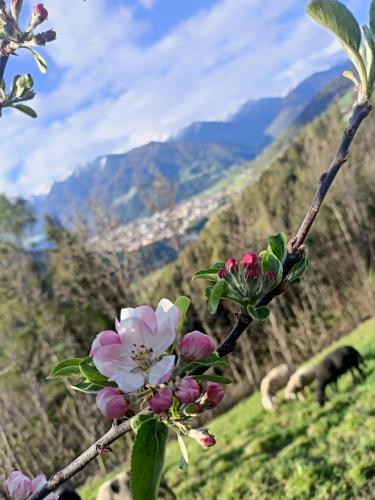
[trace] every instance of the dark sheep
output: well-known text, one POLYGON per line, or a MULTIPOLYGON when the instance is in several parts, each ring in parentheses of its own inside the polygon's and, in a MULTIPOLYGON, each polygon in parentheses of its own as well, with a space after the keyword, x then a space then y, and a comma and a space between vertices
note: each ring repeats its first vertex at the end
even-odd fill
POLYGON ((81 497, 73 490, 69 488, 65 488, 59 495, 59 500, 81 500, 81 497))
POLYGON ((317 382, 316 399, 320 406, 324 405, 326 401, 325 391, 327 386, 331 384, 335 385, 337 390, 337 381, 339 377, 348 371, 351 371, 354 380, 354 370, 355 368, 363 379, 365 375, 359 364, 363 363, 363 358, 357 350, 350 346, 344 346, 337 349, 328 355, 323 360, 316 368, 316 378, 317 382))

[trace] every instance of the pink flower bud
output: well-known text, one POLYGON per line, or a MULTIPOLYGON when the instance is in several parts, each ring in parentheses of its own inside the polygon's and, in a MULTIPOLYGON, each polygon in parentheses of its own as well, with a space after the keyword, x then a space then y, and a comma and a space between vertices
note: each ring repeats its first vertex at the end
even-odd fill
POLYGON ((272 281, 275 280, 276 276, 276 273, 270 271, 265 274, 265 276, 268 281, 272 281))
POLYGON ((182 403, 187 404, 192 403, 200 397, 201 391, 199 384, 196 380, 191 377, 187 376, 180 381, 175 390, 175 395, 178 400, 182 403))
POLYGON ((93 356, 97 353, 100 348, 106 345, 115 344, 121 344, 121 340, 119 335, 116 332, 112 331, 103 331, 96 336, 93 342, 90 352, 90 356, 93 356))
POLYGON ((224 268, 223 268, 219 270, 217 274, 220 279, 225 279, 228 275, 228 271, 224 268))
POLYGON ((16 20, 18 20, 21 9, 22 8, 23 0, 11 0, 11 9, 10 7, 12 17, 16 20))
POLYGON ((215 347, 214 342, 212 338, 198 331, 194 331, 185 335, 182 339, 180 343, 180 353, 182 358, 188 361, 192 361, 199 360, 203 359, 207 357, 214 351, 215 347))
POLYGON ((258 263, 258 255, 252 252, 249 252, 245 254, 242 259, 242 264, 246 267, 248 266, 252 266, 258 263))
POLYGON ((226 261, 225 266, 227 270, 227 271, 232 272, 236 270, 238 263, 236 259, 232 258, 231 258, 226 261))
POLYGON ((208 382, 206 388, 206 401, 210 403, 215 406, 217 406, 222 400, 225 394, 225 391, 223 385, 213 382, 208 382))
POLYGON ((32 12, 31 18, 29 22, 28 31, 32 31, 39 25, 45 21, 48 17, 48 12, 47 10, 42 3, 37 3, 39 4, 34 5, 32 12))
POLYGON ((261 269, 258 257, 255 253, 251 252, 248 252, 243 256, 242 263, 245 269, 245 275, 246 279, 258 279, 261 273, 261 269))
POLYGON ((209 433, 207 429, 203 428, 199 428, 201 429, 191 429, 189 432, 189 436, 200 444, 202 447, 207 448, 212 446, 216 444, 216 441, 213 435, 209 433))
POLYGON ((169 409, 172 404, 173 400, 173 393, 172 389, 166 387, 159 390, 149 401, 149 407, 153 412, 158 414, 169 409))
POLYGON ((23 500, 27 498, 31 493, 31 480, 20 471, 13 471, 8 477, 4 484, 5 491, 9 497, 18 500, 23 500))
POLYGON ((110 387, 106 387, 99 392, 96 397, 96 404, 99 409, 103 415, 107 418, 112 420, 112 419, 124 417, 127 412, 129 408, 124 395, 120 390, 110 387))

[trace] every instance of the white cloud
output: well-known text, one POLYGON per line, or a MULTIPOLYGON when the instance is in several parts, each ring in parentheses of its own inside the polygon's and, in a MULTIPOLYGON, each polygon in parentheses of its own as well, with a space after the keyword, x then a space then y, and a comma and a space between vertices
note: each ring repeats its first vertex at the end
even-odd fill
POLYGON ((156 0, 138 0, 138 3, 144 8, 150 10, 154 7, 155 1, 156 0))
POLYGON ((332 44, 332 38, 315 25, 302 13, 300 0, 269 0, 266 8, 263 0, 222 0, 209 10, 204 10, 177 27, 162 39, 150 46, 140 44, 142 33, 150 27, 135 20, 130 9, 123 5, 109 7, 109 0, 96 0, 92 2, 74 2, 67 8, 61 0, 49 0, 51 20, 59 35, 58 41, 49 47, 48 55, 57 67, 55 89, 48 93, 39 94, 36 103, 40 117, 36 122, 8 112, 1 122, 2 134, 0 145, 0 190, 26 196, 47 191, 54 181, 64 179, 76 168, 99 155, 126 150, 152 140, 161 140, 197 119, 223 119, 247 99, 284 93, 293 85, 314 71, 328 65, 339 48, 332 44), (20 164, 23 169, 15 182, 9 179, 9 172, 20 164))

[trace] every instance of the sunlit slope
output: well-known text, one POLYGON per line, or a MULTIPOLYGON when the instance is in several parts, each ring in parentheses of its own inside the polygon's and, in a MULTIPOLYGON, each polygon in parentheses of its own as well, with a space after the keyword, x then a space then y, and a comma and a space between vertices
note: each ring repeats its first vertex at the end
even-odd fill
MULTIPOLYGON (((217 436, 217 446, 205 452, 189 441, 190 465, 187 475, 178 470, 179 449, 176 442, 170 445, 167 456, 167 477, 179 500, 196 498, 201 500, 250 498, 259 499, 324 499, 375 498, 375 318, 365 323, 335 345, 352 344, 365 356, 367 377, 365 383, 353 385, 351 376, 347 375, 340 379, 338 395, 328 391, 330 400, 322 410, 316 403, 311 392, 304 403, 295 402, 282 405, 277 413, 267 415, 261 407, 258 393, 239 404, 229 412, 213 421, 209 428, 217 436)), ((322 357, 326 351, 317 356, 313 361, 322 357)))

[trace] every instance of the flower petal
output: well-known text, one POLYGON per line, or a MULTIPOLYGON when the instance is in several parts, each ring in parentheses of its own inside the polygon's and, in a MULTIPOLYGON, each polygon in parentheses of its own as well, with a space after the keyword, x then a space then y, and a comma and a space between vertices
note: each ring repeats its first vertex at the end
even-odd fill
POLYGON ((31 493, 33 493, 41 489, 47 482, 46 476, 44 474, 40 474, 32 480, 31 485, 31 493))
POLYGON ((173 343, 176 337, 176 330, 180 314, 179 309, 170 301, 164 298, 160 301, 156 310, 156 315, 158 326, 157 332, 158 342, 155 350, 154 347, 154 359, 164 353, 167 348, 173 343))
POLYGON ((110 345, 103 346, 96 351, 93 356, 93 361, 97 369, 104 375, 108 377, 111 377, 117 374, 121 374, 129 372, 137 366, 135 362, 131 358, 128 347, 121 344, 112 344, 110 345))
POLYGON ((120 318, 121 322, 126 319, 130 317, 135 317, 141 319, 145 323, 146 323, 150 330, 155 334, 157 330, 157 322, 155 313, 153 309, 149 305, 145 305, 135 308, 125 308, 121 310, 121 314, 120 318))
POLYGON ((120 326, 119 333, 121 340, 121 344, 128 349, 129 353, 134 348, 134 344, 138 346, 143 345, 153 348, 155 343, 157 343, 157 338, 155 334, 151 331, 149 327, 144 321, 134 316, 133 317, 129 317, 121 321, 120 326))
POLYGON ((166 356, 160 361, 151 367, 148 380, 151 385, 156 385, 168 382, 172 373, 174 367, 175 359, 175 355, 169 355, 171 356, 166 356))
POLYGON ((110 380, 116 382, 120 389, 125 393, 133 392, 140 388, 145 383, 144 376, 140 373, 136 373, 126 372, 128 373, 117 374, 113 376, 110 380))

